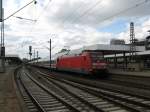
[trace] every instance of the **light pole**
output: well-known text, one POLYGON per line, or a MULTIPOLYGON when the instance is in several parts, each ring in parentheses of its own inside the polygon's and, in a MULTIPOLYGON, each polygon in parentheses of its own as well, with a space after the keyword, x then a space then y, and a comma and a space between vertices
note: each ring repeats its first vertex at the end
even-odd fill
POLYGON ((38 62, 38 54, 39 54, 37 50, 37 64, 38 62))
POLYGON ((0 61, 1 59, 0 68, 0 72, 5 72, 5 51, 4 36, 4 21, 15 15, 15 14, 19 12, 26 7, 32 3, 36 4, 37 3, 36 0, 33 0, 21 8, 19 9, 15 12, 6 18, 4 20, 4 13, 3 2, 2 1, 4 0, 0 0, 0 15, 1 29, 1 44, 0 48, 1 46, 0 51, 0 61))
POLYGON ((48 41, 49 45, 49 53, 50 57, 49 55, 50 59, 49 57, 50 62, 49 60, 50 68, 51 71, 51 39, 48 41))
MULTIPOLYGON (((23 9, 29 5, 33 3, 36 4, 37 4, 37 1, 35 0, 33 0, 27 4, 16 11, 6 18, 3 20, 6 20, 13 16, 17 13, 21 11, 23 9)), ((3 0, 1 0, 1 1, 2 1, 3 0)))
POLYGON ((35 59, 35 50, 34 48, 33 59, 35 59))
POLYGON ((39 56, 39 51, 36 51, 36 49, 40 50, 38 49, 44 49, 46 48, 38 47, 40 48, 36 47, 38 48, 34 48, 34 59, 37 60, 37 64, 40 57, 39 56))
POLYGON ((50 54, 50 71, 51 69, 51 40, 50 38, 49 44, 50 50, 49 48, 50 54))
POLYGON ((32 50, 32 46, 29 46, 29 50, 30 60, 31 62, 32 50))
POLYGON ((147 31, 149 34, 150 37, 150 30, 147 31))
POLYGON ((36 60, 37 60, 38 63, 38 55, 39 55, 38 51, 35 50, 38 49, 44 49, 42 48, 34 48, 33 58, 34 57, 33 59, 35 64, 36 60))
POLYGON ((0 48, 1 46, 0 51, 0 61, 1 59, 0 66, 0 72, 5 72, 5 51, 4 38, 4 10, 2 0, 0 0, 0 15, 1 29, 1 44, 0 48))

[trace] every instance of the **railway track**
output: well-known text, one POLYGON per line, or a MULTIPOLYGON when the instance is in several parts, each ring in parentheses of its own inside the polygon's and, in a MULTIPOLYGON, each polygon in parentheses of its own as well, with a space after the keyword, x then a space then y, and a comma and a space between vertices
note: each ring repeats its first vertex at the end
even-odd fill
MULTIPOLYGON (((150 83, 150 78, 146 77, 135 76, 125 75, 116 75, 112 74, 114 75, 109 75, 111 76, 105 79, 106 78, 101 79, 103 78, 99 79, 100 78, 96 79, 96 77, 94 80, 94 77, 92 77, 94 81, 95 81, 99 82, 98 81, 110 84, 120 85, 130 87, 137 88, 141 89, 150 90, 150 85, 149 81, 150 83)), ((76 76, 75 78, 78 78, 76 77, 81 78, 88 79, 90 78, 91 81, 91 77, 86 76, 88 77, 85 77, 84 75, 84 77, 77 74, 73 73, 75 75, 71 75, 73 77, 76 76)), ((65 74, 68 74, 70 77, 70 74, 67 73, 62 73, 64 74, 60 73, 57 73, 58 75, 61 74, 60 75, 64 75, 68 76, 65 74)), ((47 73, 45 74, 49 73, 49 71, 44 73, 47 73)), ((56 72, 52 72, 54 73, 56 74, 56 72)))
MULTIPOLYGON (((98 79, 94 77, 85 77, 75 74, 71 75, 73 74, 64 73, 52 72, 56 76, 58 76, 58 78, 62 78, 73 81, 78 83, 87 84, 90 86, 96 87, 99 88, 107 89, 112 91, 112 90, 114 91, 126 93, 135 95, 142 96, 148 98, 150 98, 150 84, 148 84, 148 81, 149 79, 142 78, 140 82, 139 76, 138 78, 136 77, 131 77, 133 78, 126 76, 128 77, 122 76, 113 76, 112 75, 113 79, 112 78, 106 79, 98 79), (129 81, 126 80, 130 79, 129 80, 129 81)), ((47 70, 44 70, 40 69, 40 71, 45 72, 43 73, 48 74, 51 73, 47 70)))
POLYGON ((138 82, 138 79, 136 83, 134 80, 134 82, 121 79, 119 80, 115 79, 111 79, 109 80, 102 80, 101 82, 112 84, 120 85, 125 86, 129 87, 127 86, 139 89, 150 90, 150 84, 146 83, 143 82, 143 83, 138 82))
POLYGON ((17 76, 17 84, 21 92, 25 102, 29 111, 30 112, 79 112, 79 110, 70 104, 65 100, 66 99, 57 95, 53 92, 51 91, 41 84, 34 79, 33 78, 22 71, 24 73, 18 73, 17 76))
POLYGON ((48 83, 51 87, 52 90, 56 92, 56 94, 58 94, 66 98, 65 100, 80 112, 104 112, 119 111, 128 112, 126 111, 130 109, 126 109, 120 106, 113 104, 115 103, 110 103, 110 102, 102 98, 99 98, 89 94, 89 93, 81 91, 82 90, 78 90, 72 87, 69 89, 72 91, 70 91, 64 87, 63 86, 61 87, 57 85, 57 86, 53 83, 52 84, 49 80, 48 83), (77 93, 75 94, 74 92, 76 91, 77 93), (57 88, 57 90, 54 90, 55 87, 55 89, 57 88), (79 93, 81 94, 78 94, 79 93))
POLYGON ((17 74, 17 83, 20 90, 23 96, 25 102, 29 110, 29 111, 34 112, 38 112, 36 111, 43 112, 69 112, 73 111, 78 112, 104 112, 121 111, 126 112, 133 109, 129 108, 126 107, 126 108, 119 105, 114 104, 114 102, 107 101, 106 99, 97 97, 87 92, 70 87, 71 91, 70 91, 64 87, 56 86, 55 83, 50 83, 50 82, 47 84, 51 85, 51 90, 47 88, 47 87, 40 83, 36 80, 29 74, 23 70, 17 74), (75 92, 70 92, 73 91, 75 92))
POLYGON ((131 85, 133 87, 144 89, 150 89, 150 85, 149 81, 150 83, 150 78, 148 77, 137 76, 123 75, 111 75, 110 79, 109 77, 109 81, 110 83, 114 83, 118 84, 119 83, 126 86, 131 85))
POLYGON ((77 95, 81 98, 88 101, 90 103, 91 103, 96 106, 101 108, 103 111, 109 111, 110 108, 110 111, 117 111, 122 112, 127 111, 146 112, 150 112, 150 100, 146 99, 142 97, 139 97, 127 94, 123 94, 118 92, 110 91, 98 88, 96 88, 81 84, 70 81, 63 79, 58 79, 58 76, 57 78, 52 75, 49 76, 43 73, 39 72, 39 74, 43 75, 41 77, 42 79, 44 75, 48 83, 50 82, 54 84, 56 86, 72 94, 77 95), (93 100, 90 100, 91 99, 93 100), (99 99, 101 100, 98 100, 99 99), (95 102, 92 102, 93 101, 95 102), (105 109, 106 107, 106 110, 105 109))

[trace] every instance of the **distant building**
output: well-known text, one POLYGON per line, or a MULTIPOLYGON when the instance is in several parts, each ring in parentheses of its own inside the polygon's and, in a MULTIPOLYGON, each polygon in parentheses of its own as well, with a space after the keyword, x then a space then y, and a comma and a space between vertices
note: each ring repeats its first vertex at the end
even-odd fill
POLYGON ((110 42, 111 45, 125 45, 125 41, 122 39, 112 39, 110 42))
POLYGON ((144 39, 142 40, 138 41, 140 40, 136 40, 134 44, 137 46, 145 46, 146 42, 146 40, 144 39))
POLYGON ((146 50, 150 50, 150 36, 146 37, 146 39, 145 46, 146 50))
MULTIPOLYGON (((145 37, 147 38, 141 40, 135 39, 134 44, 136 46, 144 46, 145 48, 145 50, 150 50, 150 36, 145 37)), ((127 44, 125 45, 129 45, 131 44, 127 44)))

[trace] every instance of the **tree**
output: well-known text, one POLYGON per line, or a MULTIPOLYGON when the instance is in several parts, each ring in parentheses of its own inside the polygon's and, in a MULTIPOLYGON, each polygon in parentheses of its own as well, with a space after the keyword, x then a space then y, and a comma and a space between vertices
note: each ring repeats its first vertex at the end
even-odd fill
POLYGON ((64 48, 62 49, 57 53, 67 52, 65 51, 71 51, 69 50, 64 48))

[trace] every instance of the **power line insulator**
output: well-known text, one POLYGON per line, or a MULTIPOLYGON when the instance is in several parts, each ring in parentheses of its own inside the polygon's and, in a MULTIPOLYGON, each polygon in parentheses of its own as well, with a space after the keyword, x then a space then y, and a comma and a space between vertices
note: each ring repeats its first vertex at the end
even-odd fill
POLYGON ((37 1, 35 0, 34 3, 35 4, 37 4, 37 1))

